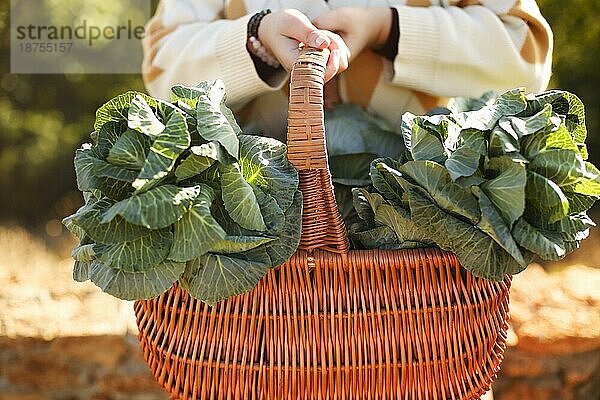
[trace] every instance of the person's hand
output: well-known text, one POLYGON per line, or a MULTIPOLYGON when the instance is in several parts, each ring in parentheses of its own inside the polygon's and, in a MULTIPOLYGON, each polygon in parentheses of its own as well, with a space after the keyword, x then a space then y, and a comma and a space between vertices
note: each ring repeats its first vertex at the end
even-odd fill
POLYGON ((392 16, 390 8, 355 7, 346 7, 329 11, 316 18, 313 22, 317 28, 334 32, 339 33, 351 52, 350 60, 354 59, 361 52, 366 49, 376 49, 384 45, 390 33, 392 21, 392 16))
POLYGON ((258 31, 258 40, 277 58, 279 62, 289 72, 300 53, 300 43, 320 49, 328 48, 330 53, 325 73, 325 81, 329 80, 336 74, 344 71, 348 66, 348 59, 350 55, 350 51, 340 36, 332 32, 321 30, 314 26, 308 18, 298 10, 286 9, 267 14, 261 21, 258 31))

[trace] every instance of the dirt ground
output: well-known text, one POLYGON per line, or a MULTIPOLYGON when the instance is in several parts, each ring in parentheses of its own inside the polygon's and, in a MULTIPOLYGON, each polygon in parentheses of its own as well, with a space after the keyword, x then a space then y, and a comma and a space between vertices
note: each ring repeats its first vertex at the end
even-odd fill
POLYGON ((137 333, 131 302, 121 301, 103 293, 91 282, 77 283, 72 280, 72 260, 69 252, 70 238, 64 238, 58 249, 52 249, 41 239, 18 227, 0 227, 0 336, 13 337, 39 337, 47 339, 62 336, 96 335, 137 333))

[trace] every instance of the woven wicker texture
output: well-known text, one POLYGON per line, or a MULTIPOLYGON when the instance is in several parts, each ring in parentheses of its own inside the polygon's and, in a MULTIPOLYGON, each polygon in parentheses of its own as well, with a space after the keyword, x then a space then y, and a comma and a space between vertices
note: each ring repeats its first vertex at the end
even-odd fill
POLYGON ((212 307, 192 298, 176 285, 156 299, 135 302, 135 308, 142 351, 154 377, 176 399, 404 399, 408 400, 477 399, 488 390, 498 371, 505 347, 510 277, 499 283, 476 278, 461 268, 455 255, 436 249, 349 251, 345 228, 336 206, 327 164, 323 122, 323 76, 326 57, 321 51, 303 50, 292 74, 289 111, 288 157, 299 171, 304 198, 303 229, 300 248, 288 262, 270 271, 251 292, 223 301, 212 307))

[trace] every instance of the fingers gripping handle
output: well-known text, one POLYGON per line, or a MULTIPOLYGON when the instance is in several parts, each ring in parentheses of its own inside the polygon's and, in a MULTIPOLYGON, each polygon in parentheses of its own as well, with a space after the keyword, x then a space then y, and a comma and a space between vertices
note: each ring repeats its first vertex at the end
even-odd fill
POLYGON ((324 75, 329 51, 305 48, 301 53, 292 70, 290 82, 290 92, 288 116, 288 158, 300 173, 300 189, 303 194, 303 210, 302 235, 299 248, 304 250, 321 249, 343 254, 347 253, 349 246, 345 226, 336 204, 327 159, 324 126, 323 97, 324 75))

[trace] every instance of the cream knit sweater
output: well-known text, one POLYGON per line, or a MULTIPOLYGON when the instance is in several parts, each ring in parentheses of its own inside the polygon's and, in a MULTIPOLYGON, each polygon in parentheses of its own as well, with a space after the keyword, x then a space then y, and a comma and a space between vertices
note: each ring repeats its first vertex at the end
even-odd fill
POLYGON ((167 98, 171 86, 175 84, 195 85, 198 81, 220 78, 225 82, 229 105, 236 109, 240 117, 258 122, 269 136, 281 137, 285 130, 287 103, 287 76, 283 76, 272 86, 264 82, 257 74, 253 63, 246 49, 246 27, 249 16, 263 9, 296 8, 312 19, 331 9, 351 6, 394 7, 398 10, 400 35, 397 55, 392 62, 369 51, 361 53, 340 77, 339 88, 342 101, 357 103, 398 126, 404 111, 421 114, 433 107, 446 104, 448 96, 479 96, 487 90, 501 90, 523 86, 533 93, 545 89, 550 77, 552 46, 552 32, 533 0, 328 0, 194 0, 162 0, 156 14, 148 24, 144 41, 145 56, 142 74, 151 95, 167 98))

